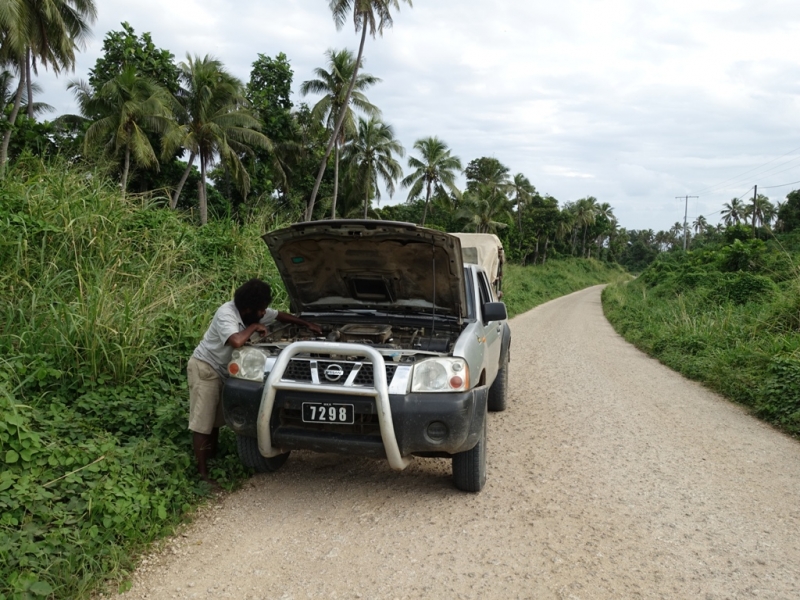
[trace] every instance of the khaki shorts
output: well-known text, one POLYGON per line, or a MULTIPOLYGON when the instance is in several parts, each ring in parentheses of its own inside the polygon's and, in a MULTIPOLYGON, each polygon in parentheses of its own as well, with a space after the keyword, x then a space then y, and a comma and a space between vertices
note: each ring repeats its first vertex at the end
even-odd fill
POLYGON ((221 427, 224 423, 221 399, 223 380, 214 368, 206 362, 194 358, 190 358, 187 365, 187 370, 190 401, 189 429, 195 432, 203 434, 210 434, 213 428, 221 427))

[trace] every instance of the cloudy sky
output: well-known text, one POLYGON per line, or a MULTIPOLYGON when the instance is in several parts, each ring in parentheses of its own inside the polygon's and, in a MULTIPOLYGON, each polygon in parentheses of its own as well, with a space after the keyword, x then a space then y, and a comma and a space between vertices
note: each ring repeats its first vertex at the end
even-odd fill
MULTIPOLYGON (((612 205, 622 227, 666 229, 684 217, 684 195, 699 196, 688 200, 689 221, 701 214, 716 223, 721 205, 735 197, 752 197, 753 186, 776 202, 800 184, 800 61, 797 50, 800 28, 800 2, 793 0, 561 0, 555 3, 520 0, 415 0, 413 8, 402 2, 393 27, 376 39, 367 38, 364 69, 384 80, 367 93, 408 150, 418 138, 436 135, 443 139, 465 163, 480 156, 495 156, 515 173, 523 172, 542 194, 550 194, 562 203, 591 195, 612 205)), ((79 59, 74 77, 85 78, 99 55, 105 34, 127 20, 138 33, 150 32, 157 47, 169 49, 181 61, 187 53, 216 55, 235 74, 246 82, 257 54, 286 53, 294 69, 294 103, 316 99, 299 97, 298 87, 323 62, 326 49, 357 48, 358 39, 351 22, 337 32, 325 0, 97 0, 99 15, 92 40, 79 59)), ((78 111, 65 89, 67 77, 56 79, 43 73, 44 100, 57 108, 57 113, 78 111)), ((402 189, 394 200, 406 200, 402 189)))

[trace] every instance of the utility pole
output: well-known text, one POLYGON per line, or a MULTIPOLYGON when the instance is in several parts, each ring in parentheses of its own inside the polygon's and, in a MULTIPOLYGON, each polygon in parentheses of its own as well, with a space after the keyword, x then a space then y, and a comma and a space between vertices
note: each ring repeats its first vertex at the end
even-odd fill
POLYGON ((757 190, 757 185, 754 185, 753 209, 751 217, 752 219, 753 237, 756 238, 756 222, 757 190))
POLYGON ((685 204, 684 227, 684 231, 683 250, 685 251, 687 250, 688 232, 688 224, 687 220, 688 214, 688 198, 699 198, 699 196, 691 196, 687 195, 684 197, 675 197, 678 199, 685 198, 685 204))

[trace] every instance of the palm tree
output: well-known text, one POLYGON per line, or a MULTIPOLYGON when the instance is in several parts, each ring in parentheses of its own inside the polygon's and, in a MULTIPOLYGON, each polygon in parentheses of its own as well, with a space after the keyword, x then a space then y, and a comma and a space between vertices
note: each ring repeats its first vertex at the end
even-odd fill
POLYGON ((771 216, 774 211, 774 207, 766 195, 757 194, 752 203, 746 208, 746 214, 750 216, 754 237, 756 233, 757 226, 768 225, 772 218, 771 216))
POLYGON ((510 212, 508 198, 503 194, 496 193, 496 189, 489 183, 480 183, 471 191, 466 192, 464 196, 464 202, 458 213, 470 222, 476 233, 492 233, 509 225, 503 221, 514 219, 510 212))
POLYGON ((135 164, 144 167, 158 167, 158 160, 146 132, 163 133, 173 124, 173 100, 167 91, 150 80, 139 75, 135 67, 128 66, 118 75, 106 83, 95 95, 89 85, 83 81, 71 82, 68 87, 75 92, 83 117, 96 119, 87 130, 84 141, 85 152, 93 146, 102 145, 108 154, 115 157, 122 155, 123 167, 121 178, 121 189, 125 195, 132 158, 135 164))
POLYGON ((75 50, 83 46, 89 33, 89 26, 96 18, 97 12, 94 0, 4 0, 0 5, 0 39, 2 43, 0 50, 0 61, 12 64, 19 78, 18 87, 11 113, 8 118, 10 125, 6 130, 0 150, 0 175, 5 167, 9 143, 22 101, 23 90, 27 91, 27 112, 29 117, 33 117, 35 112, 33 97, 34 89, 31 72, 37 73, 37 62, 59 74, 62 70, 73 70, 75 63, 75 50))
POLYGON ((590 196, 579 200, 575 204, 575 227, 583 229, 583 239, 582 244, 581 257, 584 257, 586 253, 586 237, 589 226, 595 223, 598 208, 597 201, 594 197, 590 196))
POLYGON ((536 192, 535 188, 530 182, 522 173, 518 173, 514 177, 511 184, 511 189, 516 203, 517 211, 519 238, 519 245, 521 250, 523 237, 522 224, 522 207, 529 202, 536 192))
POLYGON ((240 154, 251 154, 253 146, 273 150, 269 139, 258 131, 260 123, 248 107, 242 82, 226 71, 220 61, 208 55, 203 58, 187 55, 187 61, 179 64, 181 87, 176 97, 180 105, 178 124, 164 136, 164 156, 170 156, 181 147, 189 151, 189 161, 171 203, 174 208, 195 159, 199 156, 201 173, 200 204, 201 224, 207 224, 207 209, 206 176, 209 167, 217 156, 230 172, 242 195, 246 196, 249 190, 249 176, 241 161, 240 154))
POLYGON ((455 180, 457 173, 463 169, 460 158, 452 155, 446 143, 434 136, 417 140, 414 144, 414 149, 420 153, 421 158, 409 157, 408 166, 415 171, 401 181, 401 187, 410 188, 407 200, 411 201, 419 196, 424 188, 426 192, 425 203, 421 225, 425 225, 428 208, 432 194, 438 192, 446 197, 448 189, 457 199, 461 194, 456 185, 455 180))
POLYGON ((730 226, 734 224, 738 225, 742 221, 745 216, 745 206, 739 198, 734 198, 728 203, 723 203, 723 209, 720 214, 725 225, 730 226))
POLYGON ((693 227, 696 233, 700 234, 700 232, 705 230, 708 225, 707 219, 704 216, 700 215, 695 220, 693 223, 693 227))
POLYGON ((302 96, 311 93, 324 95, 312 109, 312 116, 320 121, 324 121, 329 129, 333 130, 341 112, 345 110, 344 122, 334 143, 335 158, 334 191, 330 218, 335 218, 338 193, 340 152, 348 136, 354 132, 356 127, 353 106, 370 117, 380 117, 380 110, 368 101, 362 91, 382 80, 367 73, 358 74, 347 104, 345 104, 347 89, 357 67, 352 52, 346 49, 339 51, 329 49, 326 54, 330 71, 320 68, 315 69, 314 73, 317 78, 303 82, 300 88, 302 96))
MULTIPOLYGON (((355 29, 357 33, 361 29, 361 37, 358 54, 355 62, 356 66, 342 105, 349 105, 350 96, 357 80, 358 68, 362 63, 363 51, 367 30, 374 38, 377 32, 382 35, 384 28, 392 26, 393 22, 391 9, 399 10, 399 0, 329 0, 329 4, 337 29, 341 29, 348 14, 352 11, 355 29)), ((306 212, 306 220, 310 220, 312 215, 315 201, 329 157, 347 113, 343 111, 340 115, 335 125, 318 173, 306 212)), ((404 0, 409 6, 413 6, 412 0, 404 0)))
POLYGON ((378 179, 382 180, 391 198, 395 190, 395 183, 402 175, 402 168, 394 156, 404 157, 405 152, 402 146, 395 138, 393 127, 378 120, 359 118, 356 136, 346 145, 345 158, 349 165, 349 175, 356 183, 358 188, 364 191, 364 218, 366 219, 371 198, 381 199, 378 179))

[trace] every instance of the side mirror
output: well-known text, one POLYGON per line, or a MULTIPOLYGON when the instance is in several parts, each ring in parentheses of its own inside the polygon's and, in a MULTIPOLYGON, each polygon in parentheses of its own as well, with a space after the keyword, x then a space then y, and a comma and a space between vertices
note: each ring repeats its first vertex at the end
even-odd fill
POLYGON ((483 317, 485 322, 499 321, 507 319, 507 312, 506 305, 502 302, 488 302, 483 305, 483 317))

